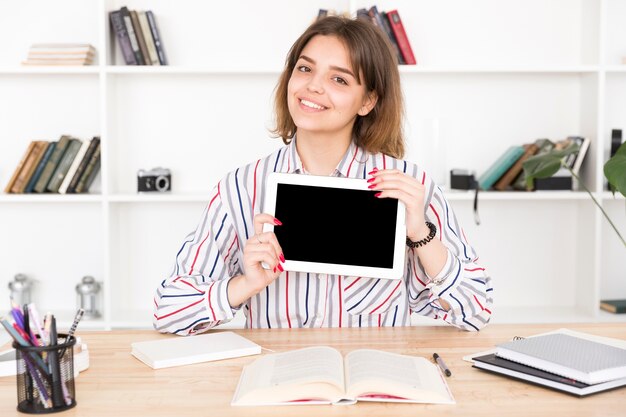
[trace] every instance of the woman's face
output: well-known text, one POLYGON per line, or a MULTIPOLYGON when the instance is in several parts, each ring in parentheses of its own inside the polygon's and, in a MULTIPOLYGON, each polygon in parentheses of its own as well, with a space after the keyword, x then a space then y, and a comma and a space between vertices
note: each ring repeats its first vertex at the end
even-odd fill
POLYGON ((288 84, 288 107, 292 118, 297 128, 298 135, 320 134, 351 138, 352 130, 357 114, 364 116, 372 109, 376 101, 366 93, 365 87, 357 82, 346 46, 337 37, 317 35, 308 42, 297 61, 288 84))

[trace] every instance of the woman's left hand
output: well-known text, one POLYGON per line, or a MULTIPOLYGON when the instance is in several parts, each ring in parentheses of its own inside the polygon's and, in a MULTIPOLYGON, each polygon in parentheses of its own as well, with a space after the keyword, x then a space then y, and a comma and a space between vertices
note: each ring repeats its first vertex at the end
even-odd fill
POLYGON ((374 191, 378 191, 377 198, 395 198, 401 201, 406 207, 406 217, 407 237, 413 241, 417 241, 429 235, 429 228, 425 223, 424 209, 425 189, 424 185, 416 179, 398 170, 394 169, 378 170, 376 168, 368 174, 369 176, 368 183, 371 185, 368 187, 374 191))

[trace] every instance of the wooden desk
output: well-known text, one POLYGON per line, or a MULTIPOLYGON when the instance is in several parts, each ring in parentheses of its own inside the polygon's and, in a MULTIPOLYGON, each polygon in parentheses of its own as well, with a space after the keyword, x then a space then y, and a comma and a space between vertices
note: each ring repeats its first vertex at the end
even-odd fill
MULTIPOLYGON (((626 324, 551 325, 492 325, 478 333, 469 333, 450 327, 425 327, 357 329, 240 330, 240 334, 269 349, 279 352, 315 345, 328 345, 339 349, 344 354, 358 348, 367 347, 405 354, 429 357, 436 351, 445 359, 453 374, 447 381, 457 401, 457 405, 437 405, 373 403, 361 403, 350 406, 308 406, 248 408, 229 406, 242 368, 259 356, 254 356, 153 371, 130 355, 130 342, 169 337, 150 331, 79 332, 90 351, 90 367, 76 379, 77 406, 60 414, 64 416, 114 417, 133 416, 285 416, 339 415, 367 416, 388 415, 413 417, 417 415, 446 416, 603 416, 623 416, 626 408, 626 387, 581 399, 474 369, 461 357, 488 349, 515 336, 527 336, 552 330, 562 327, 604 336, 626 339, 626 324)), ((16 377, 2 377, 0 381, 0 417, 23 415, 16 410, 16 377)))

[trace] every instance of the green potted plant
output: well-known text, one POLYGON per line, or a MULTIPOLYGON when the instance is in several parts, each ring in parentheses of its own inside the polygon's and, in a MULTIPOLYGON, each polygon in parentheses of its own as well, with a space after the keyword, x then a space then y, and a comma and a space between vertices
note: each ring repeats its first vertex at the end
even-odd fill
MULTIPOLYGON (((603 208, 595 198, 593 194, 565 162, 565 157, 580 150, 578 145, 572 145, 562 150, 551 151, 545 154, 535 156, 527 159, 523 164, 527 185, 531 188, 535 179, 552 177, 562 166, 567 169, 589 195, 599 209, 612 227, 626 248, 626 242, 619 231, 603 208)), ((618 149, 616 153, 604 164, 604 174, 608 181, 611 190, 613 194, 617 191, 626 197, 626 143, 623 143, 618 149)))

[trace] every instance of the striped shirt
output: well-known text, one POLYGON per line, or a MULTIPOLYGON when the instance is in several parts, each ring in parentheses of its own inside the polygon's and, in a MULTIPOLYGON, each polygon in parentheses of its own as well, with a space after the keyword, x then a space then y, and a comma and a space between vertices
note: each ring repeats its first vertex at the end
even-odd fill
POLYGON ((416 165, 381 154, 371 154, 352 143, 332 176, 364 179, 372 169, 398 169, 419 180, 425 187, 425 219, 437 225, 437 236, 448 250, 446 265, 436 277, 428 277, 414 250, 407 247, 403 280, 396 280, 285 271, 266 288, 237 308, 230 307, 227 295, 227 286, 231 277, 243 274, 243 247, 254 232, 253 217, 260 212, 264 202, 266 181, 270 172, 305 174, 294 140, 270 155, 227 174, 212 191, 199 225, 184 240, 177 254, 171 275, 158 286, 155 294, 153 324, 158 331, 186 335, 204 331, 230 320, 239 309, 243 308, 248 328, 405 326, 410 324, 410 313, 432 317, 466 330, 477 331, 488 323, 491 315, 492 293, 491 278, 478 263, 478 259, 441 190, 422 169, 416 165), (439 302, 441 298, 451 306, 446 312, 439 302), (442 284, 435 285, 430 281, 446 277, 442 284))

